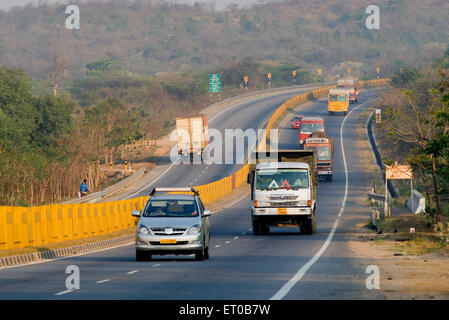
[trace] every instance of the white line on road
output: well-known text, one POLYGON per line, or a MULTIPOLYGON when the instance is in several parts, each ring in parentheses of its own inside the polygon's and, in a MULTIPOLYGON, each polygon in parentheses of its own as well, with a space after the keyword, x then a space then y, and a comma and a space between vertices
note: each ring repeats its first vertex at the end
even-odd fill
POLYGON ((237 235, 236 237, 234 237, 235 240, 239 238, 237 235))
POLYGON ((109 279, 106 279, 98 281, 95 283, 99 284, 103 283, 108 282, 111 280, 109 279))
POLYGON ((139 270, 135 270, 127 272, 128 276, 129 275, 139 272, 139 270))
POLYGON ((270 298, 270 300, 282 300, 286 296, 296 283, 300 281, 306 273, 311 266, 318 260, 325 251, 331 242, 337 228, 345 206, 348 192, 348 175, 347 166, 344 148, 343 137, 343 130, 346 119, 350 116, 352 112, 371 101, 367 101, 361 104, 350 111, 347 116, 343 119, 340 130, 340 141, 344 167, 345 173, 345 190, 343 199, 341 207, 336 220, 335 221, 331 231, 328 236, 326 240, 317 253, 305 264, 299 269, 296 273, 275 295, 270 298))
POLYGON ((226 241, 225 244, 228 244, 232 241, 226 241))
POLYGON ((222 246, 221 245, 217 245, 214 247, 218 248, 222 246))
POLYGON ((62 295, 75 291, 71 289, 63 291, 53 294, 58 296, 62 295))
POLYGON ((246 235, 246 232, 243 232, 242 235, 246 235))
POLYGON ((157 264, 153 265, 153 267, 157 267, 162 265, 160 264, 157 264))

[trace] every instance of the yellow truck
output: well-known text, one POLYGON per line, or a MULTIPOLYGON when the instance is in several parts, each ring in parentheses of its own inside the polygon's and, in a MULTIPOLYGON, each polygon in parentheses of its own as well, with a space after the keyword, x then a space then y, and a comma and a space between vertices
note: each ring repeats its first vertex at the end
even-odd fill
POLYGON ((337 88, 339 89, 330 89, 330 91, 328 97, 328 111, 331 116, 337 112, 343 112, 346 116, 348 112, 349 102, 349 91, 351 91, 347 89, 343 89, 337 88))

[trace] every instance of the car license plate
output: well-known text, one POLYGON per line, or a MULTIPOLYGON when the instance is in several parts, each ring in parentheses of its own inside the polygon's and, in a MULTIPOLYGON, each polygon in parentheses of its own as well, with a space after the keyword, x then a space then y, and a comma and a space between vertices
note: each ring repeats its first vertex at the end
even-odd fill
POLYGON ((277 208, 277 214, 279 215, 283 215, 287 214, 287 208, 277 208))
POLYGON ((175 244, 177 243, 176 239, 161 239, 160 242, 162 244, 175 244))

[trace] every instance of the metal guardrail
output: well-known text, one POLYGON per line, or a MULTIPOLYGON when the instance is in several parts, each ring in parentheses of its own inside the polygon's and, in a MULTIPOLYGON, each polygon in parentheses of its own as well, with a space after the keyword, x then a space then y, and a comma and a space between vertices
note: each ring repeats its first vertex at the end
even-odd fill
POLYGON ((385 195, 378 194, 372 193, 368 193, 368 197, 373 200, 385 202, 385 195))

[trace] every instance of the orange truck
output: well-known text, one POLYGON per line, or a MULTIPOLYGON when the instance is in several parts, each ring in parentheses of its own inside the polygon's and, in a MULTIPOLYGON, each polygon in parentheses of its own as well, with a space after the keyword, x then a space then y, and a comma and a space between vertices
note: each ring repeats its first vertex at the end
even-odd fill
POLYGON ((304 146, 304 150, 311 150, 315 151, 316 157, 316 170, 319 178, 322 178, 330 182, 333 178, 333 140, 323 132, 313 132, 305 141, 304 146))
POLYGON ((207 117, 204 113, 199 115, 197 115, 185 118, 176 118, 176 127, 178 138, 178 153, 184 155, 192 154, 196 154, 201 155, 204 149, 209 143, 207 117))
POLYGON ((358 101, 358 95, 359 93, 358 80, 353 78, 349 78, 347 79, 339 79, 337 82, 337 89, 348 89, 349 91, 349 103, 357 103, 358 101))

